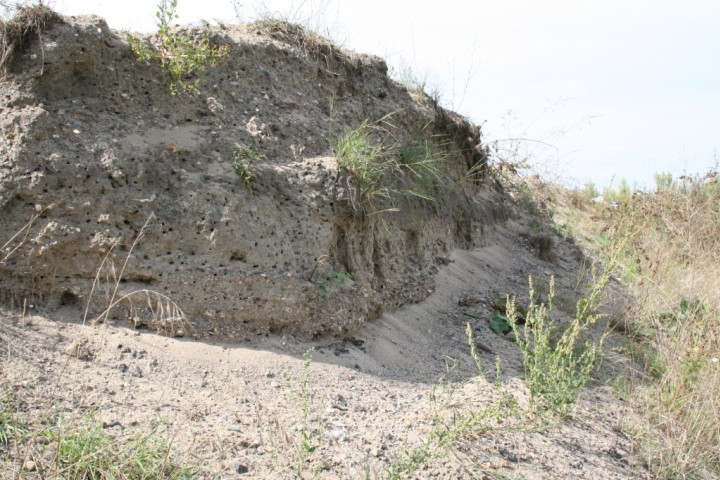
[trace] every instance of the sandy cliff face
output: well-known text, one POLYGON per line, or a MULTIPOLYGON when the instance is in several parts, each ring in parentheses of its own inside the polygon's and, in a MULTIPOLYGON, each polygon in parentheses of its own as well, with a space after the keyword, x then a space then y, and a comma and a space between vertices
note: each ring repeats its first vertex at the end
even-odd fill
POLYGON ((338 49, 322 39, 309 48, 302 30, 240 25, 214 31, 213 42, 229 46, 229 56, 200 77, 199 95, 170 96, 158 65, 137 60, 122 34, 112 31, 100 17, 62 18, 25 46, 0 84, 0 245, 7 243, 0 255, 0 297, 5 303, 73 307, 81 319, 87 303, 91 320, 107 307, 117 283, 116 299, 137 290, 151 290, 155 294, 132 294, 109 312, 109 317, 175 333, 240 340, 252 334, 284 329, 305 335, 346 335, 387 308, 421 300, 434 288, 433 275, 451 249, 480 247, 489 228, 506 217, 499 196, 481 176, 466 177, 469 170, 486 161, 477 128, 423 96, 412 94, 389 78, 384 60, 338 49), (384 182, 398 193, 371 203, 360 197, 352 172, 338 168, 332 147, 343 130, 386 117, 383 127, 371 131, 389 148, 383 161, 399 163, 402 144, 432 144, 442 155, 439 178, 433 180, 433 201, 403 192, 416 189, 410 170, 399 169, 384 182), (158 293, 169 297, 184 312, 189 325, 169 323, 166 300, 158 304, 158 293), (244 165, 253 177, 250 190, 232 165, 242 151, 244 165))

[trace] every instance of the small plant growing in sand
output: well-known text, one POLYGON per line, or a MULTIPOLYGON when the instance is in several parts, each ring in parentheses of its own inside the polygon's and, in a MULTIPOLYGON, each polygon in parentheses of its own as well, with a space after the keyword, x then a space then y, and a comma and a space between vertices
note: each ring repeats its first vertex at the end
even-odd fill
POLYGON ((208 27, 199 35, 174 32, 170 24, 176 17, 177 0, 161 0, 156 13, 158 29, 157 33, 158 41, 157 45, 153 45, 128 33, 127 40, 139 61, 160 61, 172 96, 183 92, 193 95, 198 93, 198 80, 189 81, 188 77, 203 71, 212 66, 228 54, 228 46, 211 46, 210 37, 211 33, 208 27))
POLYGON ((315 348, 311 348, 303 354, 304 361, 301 368, 296 376, 291 377, 289 373, 284 372, 285 384, 289 390, 288 395, 290 403, 294 406, 299 417, 291 431, 286 430, 284 426, 275 418, 269 422, 268 439, 271 448, 270 453, 278 470, 292 470, 296 478, 305 478, 304 474, 308 458, 316 449, 319 444, 320 426, 318 420, 313 418, 314 413, 313 408, 315 377, 312 366, 312 356, 315 348), (297 437, 291 432, 297 432, 297 437))
MULTIPOLYGON (((487 467, 479 464, 469 451, 471 442, 466 441, 497 429, 500 425, 506 430, 521 424, 524 419, 515 400, 502 384, 499 359, 497 359, 495 366, 495 388, 498 395, 490 404, 481 408, 458 408, 457 398, 451 398, 452 392, 448 397, 448 403, 440 406, 439 410, 434 413, 433 426, 420 444, 411 449, 405 445, 400 448, 393 461, 386 470, 386 478, 390 480, 413 478, 416 473, 435 460, 446 456, 450 451, 465 464, 468 470, 488 471, 487 467), (462 444, 464 448, 456 448, 462 444)), ((490 375, 490 366, 479 357, 471 325, 468 324, 465 332, 473 360, 480 375, 486 378, 490 375)))
POLYGON ((65 424, 61 422, 55 426, 47 427, 41 432, 42 436, 57 443, 57 450, 54 465, 50 465, 47 473, 53 473, 53 478, 79 478, 116 479, 137 478, 190 479, 195 477, 192 469, 176 465, 170 460, 171 449, 169 444, 161 438, 156 428, 135 435, 120 444, 109 436, 101 425, 89 416, 78 421, 65 424))
POLYGON ((307 455, 315 449, 313 432, 309 425, 311 414, 312 400, 314 381, 314 374, 312 370, 312 355, 315 348, 310 348, 303 356, 304 359, 299 378, 298 392, 296 394, 300 403, 300 407, 302 414, 302 427, 300 430, 301 441, 300 450, 303 455, 307 455))
POLYGON ((12 397, 6 396, 0 400, 0 447, 7 447, 13 441, 17 441, 23 438, 29 433, 29 429, 18 416, 12 397))
POLYGON ((590 379, 591 373, 601 352, 605 335, 597 343, 583 338, 583 335, 598 318, 594 312, 600 294, 608 279, 608 273, 603 273, 600 279, 592 285, 589 293, 578 301, 575 317, 561 333, 551 319, 555 294, 554 277, 550 281, 547 304, 543 303, 538 304, 532 278, 529 279, 530 304, 526 311, 524 328, 519 323, 518 308, 514 299, 510 299, 507 304, 507 316, 516 341, 522 352, 526 379, 530 392, 532 407, 535 412, 556 414, 564 417, 568 417, 581 391, 590 379))

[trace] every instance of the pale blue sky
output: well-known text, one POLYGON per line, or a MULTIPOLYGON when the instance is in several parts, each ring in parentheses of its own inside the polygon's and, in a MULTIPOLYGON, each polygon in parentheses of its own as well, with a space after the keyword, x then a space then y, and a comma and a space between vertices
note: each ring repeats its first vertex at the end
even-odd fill
MULTIPOLYGON (((179 0, 180 23, 191 23, 201 19, 234 22, 237 10, 244 20, 251 20, 260 12, 276 13, 304 22, 323 33, 327 31, 347 48, 385 57, 390 64, 404 61, 443 93, 444 103, 485 126, 486 138, 507 146, 509 139, 520 137, 550 143, 552 148, 533 142, 527 144, 537 169, 562 182, 580 184, 590 180, 601 186, 623 178, 651 187, 653 172, 704 173, 714 165, 720 142, 720 0, 614 0, 592 1, 588 0, 420 1, 267 0, 263 2, 222 0, 179 0)), ((155 0, 56 0, 54 8, 64 14, 94 13, 103 16, 113 28, 140 31, 154 31, 155 0)))

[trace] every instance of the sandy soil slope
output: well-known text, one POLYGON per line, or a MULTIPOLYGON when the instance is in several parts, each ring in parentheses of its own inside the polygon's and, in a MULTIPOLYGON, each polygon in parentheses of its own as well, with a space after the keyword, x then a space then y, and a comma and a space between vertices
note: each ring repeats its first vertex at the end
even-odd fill
MULTIPOLYGON (((480 356, 489 363, 501 360, 503 389, 522 406, 527 403, 527 390, 522 381, 522 360, 516 345, 488 329, 489 301, 494 292, 524 294, 529 274, 542 282, 554 274, 558 283, 558 297, 569 294, 577 282, 579 267, 572 244, 557 243, 555 263, 540 261, 522 233, 526 227, 519 223, 509 223, 483 248, 472 251, 454 250, 436 278, 437 289, 424 301, 382 316, 351 338, 300 342, 288 336, 261 335, 243 344, 222 344, 164 337, 146 330, 136 331, 112 325, 81 325, 76 310, 33 312, 2 311, 0 327, 3 390, 24 400, 25 413, 80 418, 92 411, 113 437, 126 437, 160 420, 180 459, 202 466, 198 478, 387 478, 393 462, 425 441, 436 418, 448 418, 452 413, 490 407, 502 392, 476 372, 464 332, 467 322, 473 326, 480 356), (301 429, 314 447, 301 461, 298 452, 301 429), (310 348, 312 361, 306 365, 303 356, 310 348), (303 387, 309 394, 307 402, 302 400, 303 387)), ((632 453, 632 444, 622 427, 630 409, 613 395, 610 383, 625 367, 611 340, 597 380, 583 394, 572 419, 551 425, 488 422, 485 429, 465 438, 416 472, 412 478, 638 479, 651 477, 632 453)), ((24 460, 42 457, 42 444, 32 451, 10 452, 1 467, 5 478, 17 478, 24 460)), ((25 472, 26 478, 43 478, 38 472, 25 472)))

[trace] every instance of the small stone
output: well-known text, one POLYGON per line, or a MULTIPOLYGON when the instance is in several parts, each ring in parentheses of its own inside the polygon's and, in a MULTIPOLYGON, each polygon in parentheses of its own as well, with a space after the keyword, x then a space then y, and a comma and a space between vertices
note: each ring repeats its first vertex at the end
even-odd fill
POLYGON ((248 473, 249 469, 248 467, 240 463, 238 463, 235 470, 238 474, 243 474, 248 473))
POLYGON ((126 373, 128 369, 128 367, 126 364, 122 363, 118 365, 118 369, 119 369, 121 373, 126 373))
POLYGON ((39 213, 40 212, 42 211, 42 205, 40 204, 35 204, 34 209, 35 207, 35 211, 39 213))
POLYGON ((73 342, 65 348, 64 353, 69 356, 74 357, 80 360, 89 360, 91 357, 89 350, 80 343, 78 342, 73 342))
POLYGON ((64 351, 66 355, 74 357, 78 357, 80 352, 80 344, 76 342, 73 342, 67 346, 64 351))
POLYGON ((102 425, 103 429, 111 429, 124 430, 124 426, 118 421, 111 421, 109 422, 103 422, 103 424, 102 425))
POLYGON ((464 307, 473 306, 481 302, 481 298, 474 296, 467 296, 460 298, 458 301, 458 305, 464 307))
POLYGON ((510 462, 515 463, 519 462, 517 455, 513 452, 505 448, 501 448, 499 451, 500 455, 504 458, 510 462))
POLYGON ((54 449, 48 448, 42 455, 42 457, 45 462, 50 463, 54 461, 56 456, 56 452, 54 449))
POLYGON ((26 460, 23 464, 23 470, 24 470, 28 472, 33 472, 35 471, 37 467, 36 462, 35 462, 31 460, 26 460))
POLYGON ((132 374, 134 377, 141 378, 143 377, 143 373, 141 369, 140 368, 136 366, 132 374))
POLYGON ((334 441, 339 442, 345 439, 346 435, 346 431, 345 430, 341 428, 336 428, 338 429, 330 429, 325 431, 325 436, 329 439, 334 441))
POLYGON ((176 330, 173 335, 177 338, 181 338, 185 336, 186 335, 184 330, 180 329, 178 330, 176 330))
POLYGON ((615 459, 621 460, 623 457, 627 455, 627 452, 619 448, 614 447, 607 450, 607 454, 611 457, 615 459))
POLYGON ((272 381, 270 384, 271 387, 274 388, 280 388, 280 383, 276 381, 272 381))

